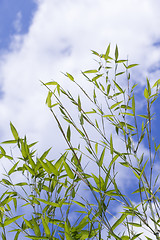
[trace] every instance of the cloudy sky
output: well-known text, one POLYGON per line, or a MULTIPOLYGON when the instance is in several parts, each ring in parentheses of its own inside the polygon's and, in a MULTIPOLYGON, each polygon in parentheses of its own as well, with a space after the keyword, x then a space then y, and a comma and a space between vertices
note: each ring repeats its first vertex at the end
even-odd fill
POLYGON ((4 0, 0 0, 0 109, 1 113, 0 122, 0 141, 4 141, 11 137, 9 126, 11 120, 18 130, 22 137, 25 133, 33 141, 40 141, 39 145, 43 150, 53 145, 57 146, 58 152, 63 151, 64 147, 61 143, 63 140, 50 113, 45 104, 45 100, 47 92, 38 80, 41 80, 45 82, 54 80, 66 86, 65 79, 61 72, 68 72, 78 78, 81 70, 90 69, 94 64, 93 57, 90 50, 94 50, 103 53, 110 42, 113 50, 118 44, 121 59, 128 58, 131 63, 136 63, 140 64, 135 73, 136 81, 143 85, 147 76, 153 81, 159 79, 160 75, 160 18, 159 14, 160 4, 160 0, 120 0, 28 0, 18 0, 14 1, 4 0))
POLYGON ((1 115, 0 122, 0 140, 2 141, 9 137, 9 121, 12 121, 19 131, 22 136, 26 134, 33 139, 37 139, 41 142, 42 146, 48 145, 48 142, 54 141, 55 137, 60 141, 58 134, 49 112, 45 105, 46 90, 41 85, 39 80, 46 82, 54 79, 60 83, 64 82, 64 78, 61 72, 69 72, 76 76, 83 70, 89 69, 94 62, 92 61, 93 57, 90 50, 95 50, 99 52, 104 52, 108 44, 111 43, 112 49, 117 44, 122 58, 129 58, 130 62, 141 64, 137 69, 138 75, 137 81, 141 83, 145 81, 146 75, 153 80, 158 80, 160 61, 160 32, 159 28, 160 24, 159 10, 160 4, 158 0, 132 0, 134 1, 124 0, 64 0, 60 1, 56 0, 18 0, 15 2, 7 0, 1 0, 0 3, 0 102, 1 115))

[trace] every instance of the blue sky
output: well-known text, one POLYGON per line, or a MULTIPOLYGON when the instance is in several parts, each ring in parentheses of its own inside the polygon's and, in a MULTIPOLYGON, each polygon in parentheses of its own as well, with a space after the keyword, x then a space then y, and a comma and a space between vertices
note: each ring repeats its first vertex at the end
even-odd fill
POLYGON ((37 7, 37 4, 32 0, 21 0, 13 1, 5 0, 1 0, 0 3, 0 50, 2 50, 8 48, 12 40, 12 36, 17 33, 23 34, 27 33, 32 20, 32 18, 37 7), (17 21, 17 26, 16 24, 17 21))
MULTIPOLYGON (((70 72, 79 81, 81 81, 80 71, 92 68, 96 65, 90 50, 95 50, 99 52, 104 52, 108 44, 111 43, 111 49, 113 53, 116 44, 118 45, 121 58, 124 59, 128 57, 130 62, 140 64, 133 73, 133 79, 143 87, 147 76, 153 82, 160 78, 160 19, 159 14, 160 4, 159 0, 135 0, 131 1, 125 0, 76 0, 64 0, 60 1, 54 0, 41 0, 37 1, 25 0, 18 0, 14 1, 4 0, 0 0, 0 80, 1 92, 0 107, 1 111, 0 126, 0 141, 3 141, 11 137, 9 126, 11 120, 18 130, 22 137, 26 133, 30 140, 36 141, 39 140, 39 145, 40 152, 50 147, 51 142, 53 145, 53 151, 56 158, 65 148, 64 140, 60 135, 58 129, 45 105, 46 91, 41 85, 39 79, 45 82, 53 80, 60 82, 63 86, 73 90, 71 86, 65 81, 61 72, 70 72)), ((153 132, 157 133, 156 129, 159 123, 158 118, 153 132)), ((143 109, 143 102, 139 101, 139 109, 143 109)), ((159 106, 159 102, 155 108, 158 112, 159 106)), ((122 184, 126 181, 124 177, 122 184)))

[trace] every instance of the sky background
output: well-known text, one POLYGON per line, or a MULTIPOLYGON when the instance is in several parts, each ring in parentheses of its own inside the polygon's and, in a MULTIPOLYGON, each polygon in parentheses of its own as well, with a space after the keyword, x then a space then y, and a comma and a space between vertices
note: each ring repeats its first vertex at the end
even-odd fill
POLYGON ((10 136, 9 123, 11 120, 22 136, 26 133, 30 139, 39 140, 41 147, 45 149, 52 142, 60 147, 59 141, 62 140, 50 114, 45 104, 45 99, 47 92, 41 85, 39 79, 45 82, 55 80, 67 87, 69 86, 61 72, 69 72, 78 79, 80 78, 80 71, 88 69, 94 66, 93 56, 90 50, 95 50, 103 53, 110 42, 113 49, 118 45, 121 58, 128 58, 131 63, 137 63, 141 65, 134 72, 134 76, 137 82, 144 84, 147 75, 153 81, 158 80, 160 73, 160 32, 159 28, 160 24, 159 9, 160 5, 159 1, 141 0, 142 1, 135 0, 131 1, 127 0, 117 1, 119 0, 79 0, 75 1, 71 0, 58 1, 54 0, 44 0, 35 1, 17 0, 16 2, 5 0, 0 0, 0 60, 0 107, 1 111, 0 126, 0 141, 6 140, 10 136))
MULTIPOLYGON (((60 134, 55 122, 45 104, 47 92, 45 88, 40 84, 39 80, 46 82, 54 80, 66 87, 72 88, 65 79, 61 72, 68 72, 75 76, 76 79, 80 79, 80 72, 91 68, 95 66, 91 50, 104 53, 109 43, 111 43, 112 52, 117 44, 120 52, 120 58, 124 59, 128 58, 130 63, 138 63, 139 65, 133 73, 134 80, 143 86, 147 76, 153 82, 160 78, 160 18, 159 14, 160 4, 160 0, 120 0, 41 0, 18 0, 14 1, 4 0, 0 0, 0 109, 1 113, 0 122, 0 141, 8 140, 11 136, 9 125, 10 120, 14 124, 21 136, 27 135, 31 141, 39 141, 39 153, 53 145, 54 155, 58 156, 65 148, 64 141, 60 134)), ((159 112, 159 105, 154 108, 159 112)), ((157 119, 155 130, 159 123, 157 119)))

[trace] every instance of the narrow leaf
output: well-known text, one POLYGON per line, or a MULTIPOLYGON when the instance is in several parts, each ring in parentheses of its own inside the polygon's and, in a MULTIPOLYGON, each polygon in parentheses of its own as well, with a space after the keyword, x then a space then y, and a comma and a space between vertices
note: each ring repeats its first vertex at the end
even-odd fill
POLYGON ((22 214, 24 215, 15 216, 17 217, 9 218, 5 219, 4 224, 4 226, 6 226, 14 222, 26 214, 22 214))
POLYGON ((70 126, 69 124, 67 131, 67 140, 70 142, 71 135, 70 126))
POLYGON ((16 129, 10 121, 10 126, 14 139, 17 140, 19 139, 18 133, 16 129))
POLYGON ((101 154, 98 164, 99 167, 101 167, 103 163, 103 161, 105 154, 105 148, 104 148, 101 154))
POLYGON ((64 161, 63 163, 67 174, 69 177, 69 178, 74 179, 74 175, 70 168, 68 164, 64 161))
POLYGON ((67 73, 66 73, 68 77, 71 81, 74 81, 74 78, 71 74, 67 73))

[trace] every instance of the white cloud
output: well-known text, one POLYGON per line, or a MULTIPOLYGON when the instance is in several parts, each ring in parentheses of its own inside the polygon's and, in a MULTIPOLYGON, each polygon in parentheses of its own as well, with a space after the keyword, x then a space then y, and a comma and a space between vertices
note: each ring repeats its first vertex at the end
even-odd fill
POLYGON ((22 26, 21 21, 22 17, 22 13, 19 11, 16 16, 16 19, 13 23, 13 25, 17 33, 19 33, 21 30, 22 26))

